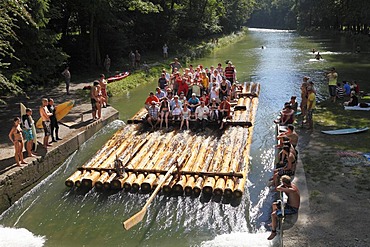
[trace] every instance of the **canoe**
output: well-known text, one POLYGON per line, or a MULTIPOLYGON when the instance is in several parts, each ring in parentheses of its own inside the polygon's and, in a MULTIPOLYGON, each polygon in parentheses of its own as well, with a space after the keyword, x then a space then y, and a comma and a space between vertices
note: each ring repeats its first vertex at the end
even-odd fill
POLYGON ((325 134, 334 135, 338 135, 351 134, 363 132, 368 130, 369 128, 367 127, 363 127, 365 128, 356 128, 340 129, 335 130, 321 131, 321 132, 325 134))
MULTIPOLYGON (((56 106, 56 110, 55 114, 57 119, 57 121, 59 121, 65 117, 70 111, 73 108, 74 104, 74 100, 70 100, 72 101, 67 101, 63 103, 56 106)), ((36 128, 43 128, 42 123, 42 118, 41 118, 37 121, 36 126, 36 128)))
MULTIPOLYGON (((38 143, 37 142, 37 134, 35 124, 33 124, 32 127, 33 140, 34 146, 34 150, 36 153, 38 143)), ((20 107, 21 117, 25 114, 26 114, 26 106, 22 103, 20 103, 20 107)))
POLYGON ((121 73, 116 75, 112 77, 107 78, 107 82, 109 83, 117 81, 125 78, 131 74, 128 72, 123 72, 125 73, 121 73))

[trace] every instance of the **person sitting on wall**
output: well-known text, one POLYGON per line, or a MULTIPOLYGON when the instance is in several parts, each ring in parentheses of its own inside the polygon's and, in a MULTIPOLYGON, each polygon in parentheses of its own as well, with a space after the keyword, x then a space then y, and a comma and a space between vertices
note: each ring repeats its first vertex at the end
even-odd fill
MULTIPOLYGON (((298 187, 291 181, 291 177, 287 176, 288 175, 283 175, 280 180, 280 185, 276 187, 276 190, 280 192, 284 192, 286 194, 288 198, 287 202, 284 206, 284 215, 288 215, 297 214, 300 206, 300 192, 298 187)), ((277 234, 276 232, 278 215, 279 216, 283 215, 282 214, 281 206, 279 203, 275 202, 272 204, 271 223, 271 233, 269 237, 268 236, 268 240, 272 240, 277 234)))

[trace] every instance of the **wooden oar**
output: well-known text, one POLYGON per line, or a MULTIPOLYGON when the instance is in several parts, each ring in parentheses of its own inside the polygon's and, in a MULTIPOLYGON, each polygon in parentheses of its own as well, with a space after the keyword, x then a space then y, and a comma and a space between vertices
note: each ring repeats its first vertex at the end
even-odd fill
POLYGON ((149 205, 153 200, 158 193, 161 188, 163 183, 171 176, 173 172, 176 168, 176 163, 177 162, 173 163, 171 167, 162 179, 158 184, 152 195, 150 196, 148 200, 144 206, 140 211, 130 218, 123 223, 123 227, 127 230, 128 230, 134 226, 142 220, 146 213, 147 209, 149 205))

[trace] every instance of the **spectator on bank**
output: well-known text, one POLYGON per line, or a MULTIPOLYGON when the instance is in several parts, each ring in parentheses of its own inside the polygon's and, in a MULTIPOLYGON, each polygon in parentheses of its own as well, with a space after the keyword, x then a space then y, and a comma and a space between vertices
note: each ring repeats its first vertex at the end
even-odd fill
POLYGON ((177 68, 177 69, 179 72, 182 67, 181 63, 178 61, 178 58, 174 58, 174 63, 173 61, 170 65, 172 73, 174 73, 175 68, 177 68))
MULTIPOLYGON (((291 182, 291 178, 289 176, 285 175, 281 177, 280 181, 280 185, 276 187, 276 191, 283 192, 287 195, 288 199, 287 203, 284 206, 284 215, 288 215, 297 214, 300 206, 300 192, 298 188, 295 184, 291 182)), ((275 201, 272 205, 271 221, 271 233, 269 237, 268 236, 268 240, 272 240, 277 234, 276 232, 278 216, 282 216, 281 205, 276 202, 275 201)))
POLYGON ((336 88, 338 75, 334 67, 332 68, 331 68, 330 72, 326 75, 328 79, 329 92, 330 96, 332 102, 335 102, 336 92, 336 88))
POLYGON ((69 90, 71 78, 71 74, 69 70, 69 66, 66 66, 66 67, 62 73, 61 73, 64 77, 65 78, 66 90, 67 95, 70 95, 70 91, 69 90))
POLYGON ((351 93, 350 100, 346 102, 344 102, 344 105, 347 106, 357 106, 358 104, 358 98, 355 93, 355 91, 352 91, 351 93))
POLYGON ((345 94, 345 91, 343 87, 342 87, 340 82, 337 83, 336 92, 336 99, 343 99, 345 94))
POLYGON ((34 124, 34 121, 32 117, 32 111, 30 108, 26 108, 26 114, 23 115, 21 119, 21 121, 23 128, 23 132, 24 138, 26 142, 26 150, 29 158, 30 157, 34 157, 35 155, 33 154, 36 154, 32 152, 33 145, 33 141, 34 137, 33 135, 32 128, 34 124))
POLYGON ((58 121, 56 115, 56 111, 57 107, 54 104, 54 100, 51 98, 48 99, 48 104, 47 109, 48 107, 49 113, 50 111, 53 115, 50 116, 50 120, 51 124, 50 123, 51 132, 52 142, 56 142, 63 139, 59 138, 59 126, 58 121), (54 136, 55 133, 55 138, 54 136))
POLYGON ((163 53, 163 57, 164 59, 168 58, 168 47, 166 43, 165 43, 162 48, 163 53))
POLYGON ((100 74, 99 83, 101 91, 101 105, 104 109, 105 108, 108 106, 108 102, 107 85, 108 83, 106 79, 104 74, 100 74))
POLYGON ((349 97, 351 93, 351 87, 347 81, 343 81, 343 87, 345 92, 345 96, 349 97))
POLYGON ((20 126, 20 121, 19 117, 17 117, 13 119, 13 125, 9 133, 9 138, 14 145, 15 153, 15 158, 17 165, 17 166, 21 166, 21 164, 27 164, 24 160, 23 155, 23 151, 22 153, 23 147, 23 139, 22 130, 20 126))
POLYGON ((39 109, 39 112, 42 119, 42 124, 44 131, 43 147, 47 150, 48 147, 52 145, 49 144, 49 137, 51 134, 51 125, 50 118, 53 114, 50 112, 49 111, 47 105, 48 107, 48 99, 44 98, 42 100, 42 105, 39 109))
POLYGON ((309 126, 309 129, 312 129, 313 127, 313 113, 315 109, 316 103, 316 96, 311 87, 308 87, 307 89, 308 93, 307 110, 307 122, 309 126))
POLYGON ((106 74, 107 72, 109 76, 110 73, 111 59, 110 59, 108 54, 107 54, 104 61, 104 67, 106 71, 106 74))

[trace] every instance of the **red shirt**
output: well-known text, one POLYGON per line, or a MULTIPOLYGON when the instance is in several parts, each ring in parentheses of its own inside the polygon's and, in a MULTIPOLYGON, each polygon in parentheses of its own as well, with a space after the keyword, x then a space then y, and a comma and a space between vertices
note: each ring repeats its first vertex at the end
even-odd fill
POLYGON ((229 118, 230 114, 231 106, 229 102, 227 101, 222 101, 219 106, 220 111, 221 110, 223 109, 227 111, 227 115, 229 118))
POLYGON ((181 82, 179 85, 178 90, 178 94, 181 94, 179 93, 184 92, 184 95, 187 96, 188 92, 188 84, 185 82, 181 82))
POLYGON ((159 103, 159 100, 157 96, 153 95, 152 96, 148 96, 145 102, 145 104, 149 104, 150 105, 152 101, 154 101, 158 103, 159 103))

